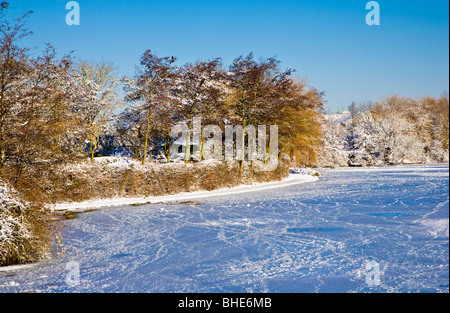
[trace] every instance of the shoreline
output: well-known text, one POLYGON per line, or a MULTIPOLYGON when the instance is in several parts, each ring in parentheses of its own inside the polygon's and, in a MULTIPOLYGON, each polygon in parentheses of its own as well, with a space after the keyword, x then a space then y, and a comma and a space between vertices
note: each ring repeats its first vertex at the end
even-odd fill
MULTIPOLYGON (((162 203, 178 201, 186 201, 216 196, 220 196, 245 193, 256 191, 260 191, 289 186, 303 184, 318 181, 319 177, 303 174, 288 174, 290 175, 280 181, 276 181, 260 183, 256 183, 249 185, 243 185, 227 188, 222 188, 209 191, 203 190, 191 192, 186 192, 161 196, 155 196, 128 198, 112 198, 91 200, 80 202, 60 203, 48 206, 53 212, 60 212, 71 211, 77 213, 92 209, 106 208, 124 206, 140 205, 162 203)), ((401 170, 404 166, 405 168, 419 166, 429 167, 450 165, 447 163, 431 163, 429 164, 417 164, 364 167, 349 167, 321 168, 321 170, 334 170, 353 171, 357 172, 362 171, 390 171, 401 170)))
POLYGON ((260 191, 277 188, 313 182, 317 181, 320 178, 309 175, 291 174, 288 177, 280 181, 267 182, 248 185, 240 185, 235 187, 218 189, 210 191, 201 191, 187 192, 170 195, 160 196, 155 196, 131 198, 117 198, 90 200, 89 201, 68 203, 61 203, 48 206, 52 211, 61 212, 66 211, 79 212, 83 212, 86 210, 112 207, 162 203, 176 201, 185 201, 216 196, 220 196, 234 194, 238 194, 256 191, 260 191))
MULTIPOLYGON (((419 167, 428 168, 436 167, 450 166, 450 163, 432 163, 422 164, 416 163, 418 164, 403 164, 372 166, 365 166, 367 167, 359 166, 355 166, 337 167, 331 168, 333 167, 323 167, 318 169, 321 170, 338 170, 359 172, 360 171, 374 170, 385 171, 391 171, 400 170, 403 168, 407 168, 414 167, 421 168, 419 167)), ((421 169, 420 171, 425 171, 425 169, 421 169)))

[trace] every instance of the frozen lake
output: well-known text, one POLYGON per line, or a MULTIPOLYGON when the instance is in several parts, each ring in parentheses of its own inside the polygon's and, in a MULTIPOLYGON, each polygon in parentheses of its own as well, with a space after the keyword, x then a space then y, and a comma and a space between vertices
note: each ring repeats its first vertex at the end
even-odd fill
POLYGON ((30 266, 0 270, 0 292, 449 292, 449 165, 431 165, 365 169, 322 170, 323 177, 316 182, 248 193, 224 195, 199 199, 201 205, 172 203, 110 208, 79 214, 73 219, 64 221, 63 241, 66 249, 64 255, 30 266))

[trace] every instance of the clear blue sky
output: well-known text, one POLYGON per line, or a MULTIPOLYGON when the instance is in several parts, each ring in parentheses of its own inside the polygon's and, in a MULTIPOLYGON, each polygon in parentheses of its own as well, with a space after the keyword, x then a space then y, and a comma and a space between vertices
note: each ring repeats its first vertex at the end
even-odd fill
POLYGON ((429 95, 436 96, 449 89, 449 0, 380 0, 381 26, 366 26, 366 0, 240 0, 209 0, 205 1, 193 0, 77 0, 81 8, 81 26, 66 26, 66 0, 10 0, 12 16, 16 16, 28 10, 34 11, 28 25, 35 35, 22 43, 41 52, 45 42, 52 43, 61 54, 75 49, 75 56, 90 61, 111 60, 119 69, 120 75, 132 75, 141 54, 148 48, 160 56, 177 56, 179 64, 221 56, 227 65, 235 58, 253 51, 256 57, 278 57, 283 68, 293 68, 297 70, 296 76, 307 78, 310 85, 326 93, 326 108, 333 112, 347 107, 353 101, 377 100, 393 93, 414 97, 429 95))

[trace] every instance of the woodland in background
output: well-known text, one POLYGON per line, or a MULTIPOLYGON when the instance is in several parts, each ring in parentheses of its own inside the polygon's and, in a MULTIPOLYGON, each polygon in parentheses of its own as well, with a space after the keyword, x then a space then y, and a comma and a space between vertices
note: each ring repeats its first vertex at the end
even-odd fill
POLYGON ((345 113, 326 115, 324 126, 324 148, 319 162, 319 166, 372 166, 406 164, 449 163, 449 96, 445 91, 439 98, 425 97, 417 100, 396 95, 388 97, 380 101, 359 104, 353 103, 345 113))

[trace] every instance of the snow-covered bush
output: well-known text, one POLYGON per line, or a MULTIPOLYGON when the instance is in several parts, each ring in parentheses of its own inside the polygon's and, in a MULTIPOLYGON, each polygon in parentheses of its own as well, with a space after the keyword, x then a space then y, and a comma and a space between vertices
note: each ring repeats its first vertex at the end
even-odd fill
POLYGON ((46 231, 42 228, 45 218, 42 217, 47 215, 44 209, 36 207, 24 201, 16 190, 0 179, 0 266, 29 263, 38 260, 46 254, 46 240, 44 239, 46 231))

